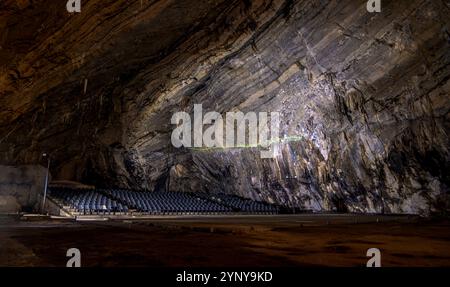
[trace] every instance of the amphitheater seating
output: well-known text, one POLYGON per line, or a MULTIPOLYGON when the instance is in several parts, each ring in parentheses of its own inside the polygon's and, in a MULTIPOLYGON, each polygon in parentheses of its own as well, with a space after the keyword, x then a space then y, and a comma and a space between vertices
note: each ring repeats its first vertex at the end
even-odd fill
POLYGON ((102 190, 115 199, 126 204, 131 208, 144 213, 155 214, 199 213, 225 213, 233 211, 228 207, 209 200, 193 196, 191 194, 178 192, 141 192, 126 190, 114 189, 102 190))
POLYGON ((225 214, 233 212, 256 214, 275 214, 280 212, 277 206, 242 198, 237 196, 220 193, 219 194, 197 193, 167 192, 144 192, 121 189, 82 189, 60 188, 50 188, 49 195, 57 202, 73 211, 83 214, 96 214, 127 213, 131 212, 136 213, 156 215, 165 214, 225 214))
POLYGON ((76 212, 84 214, 112 213, 121 212, 127 212, 128 208, 120 203, 94 190, 88 189, 80 189, 58 188, 50 188, 49 195, 64 206, 68 206, 68 207, 76 212))
POLYGON ((267 214, 274 214, 279 213, 279 209, 277 206, 268 204, 267 203, 255 201, 239 197, 238 196, 221 193, 215 194, 209 194, 203 193, 202 196, 210 199, 219 203, 230 207, 234 210, 240 212, 246 213, 267 214))

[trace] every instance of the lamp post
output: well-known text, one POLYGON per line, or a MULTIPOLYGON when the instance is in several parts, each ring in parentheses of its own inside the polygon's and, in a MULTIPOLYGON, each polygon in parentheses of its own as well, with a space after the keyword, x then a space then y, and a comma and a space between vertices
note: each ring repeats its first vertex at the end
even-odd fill
POLYGON ((45 180, 44 193, 42 204, 42 212, 44 215, 45 211, 45 206, 47 193, 48 187, 49 174, 50 160, 50 156, 45 153, 42 156, 45 158, 47 158, 47 167, 45 180))

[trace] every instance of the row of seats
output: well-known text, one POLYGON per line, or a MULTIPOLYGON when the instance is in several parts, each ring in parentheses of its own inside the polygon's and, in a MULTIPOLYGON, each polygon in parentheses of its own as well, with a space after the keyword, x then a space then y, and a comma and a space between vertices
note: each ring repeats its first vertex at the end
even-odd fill
POLYGON ((86 189, 53 188, 49 189, 49 195, 53 198, 77 212, 85 214, 106 213, 113 213, 120 212, 118 213, 128 212, 128 207, 94 190, 86 189))
POLYGON ((175 192, 141 192, 117 189, 108 189, 103 191, 115 199, 126 204, 131 208, 138 210, 140 212, 152 214, 171 213, 224 213, 233 211, 231 208, 203 198, 193 196, 187 193, 175 192))
POLYGON ((235 195, 223 194, 225 193, 209 194, 203 193, 203 196, 209 198, 214 201, 228 206, 232 208, 236 211, 247 213, 277 214, 280 211, 278 207, 264 202, 260 202, 247 199, 239 197, 235 195))
POLYGON ((216 194, 200 193, 164 192, 143 192, 121 189, 81 189, 59 188, 51 188, 49 192, 50 196, 64 205, 69 207, 77 212, 85 214, 114 213, 127 213, 131 211, 148 214, 220 214, 234 212, 262 214, 276 214, 280 211, 277 206, 242 198, 237 196, 220 193, 216 194))

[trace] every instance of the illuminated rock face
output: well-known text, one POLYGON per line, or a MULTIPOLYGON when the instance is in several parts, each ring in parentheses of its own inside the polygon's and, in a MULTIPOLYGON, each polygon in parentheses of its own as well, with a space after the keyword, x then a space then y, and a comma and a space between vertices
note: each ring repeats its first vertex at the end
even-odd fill
POLYGON ((256 199, 321 211, 392 212, 428 214, 449 209, 449 82, 450 44, 448 12, 450 8, 446 1, 384 1, 381 14, 367 14, 365 1, 203 1, 88 1, 80 14, 70 15, 65 11, 65 4, 39 5, 40 1, 29 2, 1 1, 0 27, 4 32, 0 38, 0 106, 0 160, 6 164, 29 164, 38 162, 41 151, 50 151, 54 160, 52 171, 55 178, 76 180, 107 186, 194 191, 225 191, 256 199), (258 149, 204 150, 175 149, 170 143, 172 113, 183 111, 191 112, 194 104, 203 104, 204 111, 280 111, 282 116, 281 135, 283 139, 275 159, 261 159, 258 149))

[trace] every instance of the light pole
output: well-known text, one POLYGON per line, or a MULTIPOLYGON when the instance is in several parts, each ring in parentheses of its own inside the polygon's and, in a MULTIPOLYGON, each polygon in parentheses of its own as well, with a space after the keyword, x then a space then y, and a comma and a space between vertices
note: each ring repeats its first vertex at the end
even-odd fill
POLYGON ((44 195, 42 203, 42 210, 41 208, 43 215, 45 212, 45 206, 47 193, 48 187, 49 174, 50 160, 50 156, 45 153, 42 156, 45 158, 47 158, 47 167, 45 181, 44 191, 44 195))

